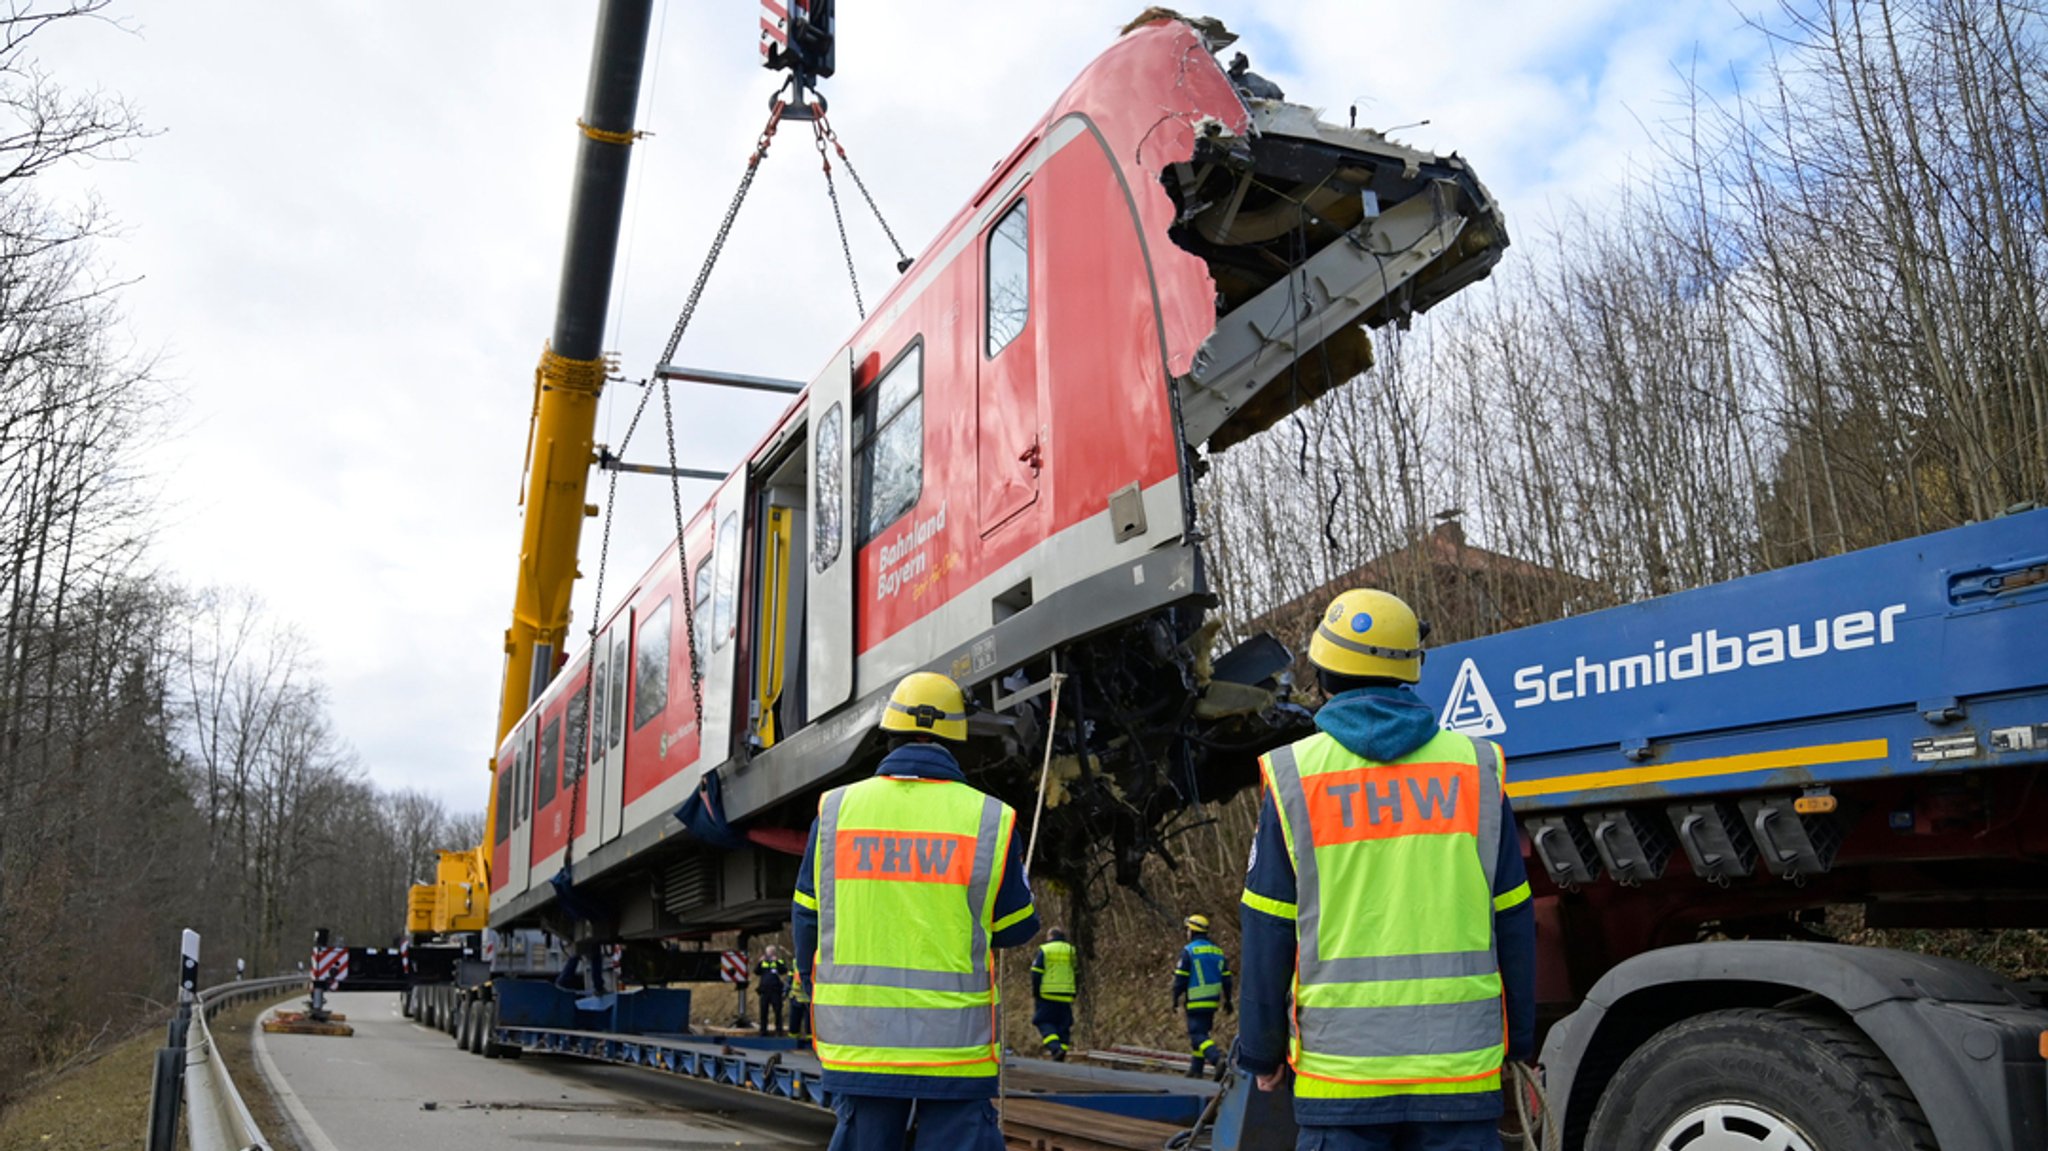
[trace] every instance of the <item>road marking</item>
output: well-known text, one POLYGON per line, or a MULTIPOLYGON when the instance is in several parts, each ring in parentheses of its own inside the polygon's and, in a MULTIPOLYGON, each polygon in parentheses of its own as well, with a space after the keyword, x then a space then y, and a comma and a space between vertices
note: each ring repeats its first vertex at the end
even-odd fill
POLYGON ((339 1151, 299 1100, 268 1053, 260 1018, 251 1031, 251 1046, 259 1069, 298 1130, 301 1140, 314 1151, 339 1151))

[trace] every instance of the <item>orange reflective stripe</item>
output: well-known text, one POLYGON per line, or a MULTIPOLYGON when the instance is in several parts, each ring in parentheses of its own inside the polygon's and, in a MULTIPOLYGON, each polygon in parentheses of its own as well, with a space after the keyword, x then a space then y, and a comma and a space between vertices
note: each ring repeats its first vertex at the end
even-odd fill
POLYGON ((880 830, 840 829, 835 836, 834 865, 838 879, 938 883, 966 886, 971 882, 977 837, 935 832, 910 833, 880 830))
POLYGON ((1421 762, 1360 767, 1304 776, 1311 839, 1317 847, 1415 835, 1477 834, 1480 796, 1477 769, 1472 765, 1449 762, 1421 762))

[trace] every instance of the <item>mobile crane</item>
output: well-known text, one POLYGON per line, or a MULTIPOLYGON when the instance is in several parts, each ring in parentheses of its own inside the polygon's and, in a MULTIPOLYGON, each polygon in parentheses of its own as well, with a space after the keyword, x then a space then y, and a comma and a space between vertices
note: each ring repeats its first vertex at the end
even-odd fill
MULTIPOLYGON (((522 499, 524 518, 511 625, 506 632, 496 747, 551 679, 566 641, 583 521, 596 510, 586 504, 597 414, 609 370, 602 346, 635 129, 634 122, 652 10, 651 0, 600 4, 581 131, 553 330, 536 366, 522 499)), ((495 940, 488 940, 491 845, 487 821, 484 841, 471 849, 440 852, 434 881, 408 890, 409 973, 422 988, 445 989, 468 959, 468 983, 480 980, 496 957, 495 940)), ((542 967, 559 958, 523 939, 518 950, 542 967)), ((453 1026, 456 1005, 440 1001, 430 1009, 453 1026)), ((498 809, 497 771, 491 763, 489 812, 498 809)), ((407 995, 407 1012, 427 1009, 426 996, 407 995)))

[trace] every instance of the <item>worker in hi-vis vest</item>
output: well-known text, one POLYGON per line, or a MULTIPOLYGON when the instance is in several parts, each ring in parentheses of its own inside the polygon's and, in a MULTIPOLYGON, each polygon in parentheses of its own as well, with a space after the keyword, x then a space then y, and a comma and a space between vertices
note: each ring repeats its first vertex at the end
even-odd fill
POLYGON ((1534 927, 1530 891, 1498 749, 1487 741, 1439 729, 1434 712, 1409 687, 1419 680, 1425 629, 1405 602, 1379 590, 1350 590, 1337 597, 1321 618, 1308 652, 1328 701, 1314 717, 1320 732, 1262 757, 1263 801, 1242 898, 1243 1008, 1235 1059, 1266 1091, 1280 1088, 1290 1064, 1300 1149, 1498 1151, 1503 1060, 1527 1060, 1534 1043, 1534 927))
POLYGON ((1176 1010, 1185 998, 1187 1028, 1192 1054, 1186 1076, 1200 1079, 1206 1063, 1215 1063, 1221 1079, 1222 1052, 1211 1036, 1215 1014, 1219 1006, 1227 1013, 1232 1011, 1232 975, 1225 952, 1209 938, 1209 920, 1202 914, 1192 914, 1183 921, 1189 935, 1174 973, 1173 1000, 1176 1010))
POLYGON ((1000 1068, 993 950, 1023 945, 1039 930, 1013 809, 969 786, 947 743, 967 740, 967 703, 959 686, 943 675, 921 672, 906 677, 896 687, 879 721, 892 746, 872 777, 824 793, 798 875, 792 913, 799 977, 809 994, 813 1043, 838 1120, 829 1151, 1002 1151, 1004 1142, 994 1105, 1000 1068))
POLYGON ((1041 1032, 1043 1049, 1052 1060, 1063 1062, 1072 1047, 1074 1019, 1073 1006, 1078 990, 1076 951, 1063 929, 1053 928, 1048 933, 1048 941, 1042 945, 1031 969, 1034 1004, 1033 1025, 1041 1032))

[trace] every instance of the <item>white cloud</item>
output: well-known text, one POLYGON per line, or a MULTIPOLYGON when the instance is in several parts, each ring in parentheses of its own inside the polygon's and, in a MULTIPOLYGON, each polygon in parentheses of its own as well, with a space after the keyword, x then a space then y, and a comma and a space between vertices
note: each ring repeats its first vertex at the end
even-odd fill
MULTIPOLYGON (((137 338, 167 350, 173 380, 189 399, 176 436, 151 451, 168 510, 160 560, 191 582, 248 584, 312 638, 333 688, 336 718, 381 785, 426 787, 460 809, 481 804, 518 538, 517 494, 534 362, 550 327, 591 32, 592 5, 518 0, 478 6, 191 1, 128 9, 134 35, 95 25, 62 30, 43 60, 67 82, 125 93, 160 131, 129 164, 98 164, 64 178, 71 189, 94 188, 126 226, 107 254, 121 272, 147 277, 125 295, 137 338)), ((1642 140, 1635 124, 1702 37, 1709 52, 1725 52, 1732 17, 1718 0, 1643 6, 1613 0, 1396 6, 1324 2, 1218 4, 1254 62, 1300 99, 1380 126, 1432 119, 1401 137, 1467 155, 1518 223, 1544 204, 1603 194, 1642 140)), ((1140 4, 1055 0, 1025 8, 921 0, 844 4, 838 77, 828 83, 837 129, 913 255, 1140 4)), ((612 341, 632 376, 650 369, 743 167, 772 87, 754 52, 755 8, 669 3, 640 125, 657 133, 638 148, 612 341)), ((855 321, 807 126, 782 129, 679 359, 692 364, 807 379, 855 321)), ((686 465, 730 466, 781 406, 766 398, 685 388, 677 449, 686 465)), ((659 480, 622 480, 611 588, 639 575, 669 530, 668 493, 659 480)), ((893 257, 842 174, 841 191, 871 304, 893 279, 893 257)), ((638 389, 617 387, 599 432, 616 443, 638 389)), ((656 409, 627 455, 665 456, 656 409)), ((594 576, 596 523, 583 552, 594 576)))

